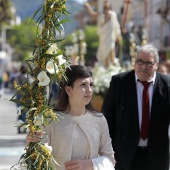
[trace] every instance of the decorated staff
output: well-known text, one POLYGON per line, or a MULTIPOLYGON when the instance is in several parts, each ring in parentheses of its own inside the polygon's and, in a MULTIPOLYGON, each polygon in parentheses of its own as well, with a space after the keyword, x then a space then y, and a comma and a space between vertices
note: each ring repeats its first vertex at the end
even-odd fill
MULTIPOLYGON (((53 120, 57 120, 57 115, 53 111, 48 104, 47 94, 47 90, 48 86, 51 89, 52 82, 56 83, 64 76, 65 78, 65 70, 68 65, 67 61, 64 59, 62 50, 58 48, 58 44, 61 40, 56 39, 56 29, 61 33, 61 28, 63 23, 69 20, 60 20, 60 16, 64 15, 69 16, 65 6, 66 0, 46 0, 45 4, 41 5, 39 9, 35 12, 35 16, 42 9, 42 14, 37 20, 37 34, 35 39, 32 43, 33 47, 34 47, 33 56, 29 59, 26 62, 29 68, 29 72, 27 74, 27 80, 22 84, 17 84, 15 81, 14 85, 17 91, 17 92, 10 100, 20 105, 18 110, 21 114, 26 112, 27 118, 27 123, 22 122, 19 126, 29 130, 30 135, 36 132, 43 133, 42 127, 47 125, 53 120), (14 99, 17 93, 23 94, 20 100, 14 99), (40 24, 44 24, 43 28, 39 32, 40 24), (30 81, 30 78, 34 80, 30 81)), ((16 169, 19 165, 20 169, 35 170, 50 170, 54 169, 55 162, 51 153, 51 147, 41 142, 35 143, 30 142, 25 148, 26 152, 21 157, 18 163, 10 169, 16 169)))

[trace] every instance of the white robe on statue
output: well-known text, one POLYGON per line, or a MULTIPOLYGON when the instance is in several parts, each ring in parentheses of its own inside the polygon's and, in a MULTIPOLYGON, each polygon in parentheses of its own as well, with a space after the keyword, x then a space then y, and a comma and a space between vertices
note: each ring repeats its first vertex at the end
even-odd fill
POLYGON ((99 44, 97 52, 97 59, 99 63, 103 63, 109 54, 111 50, 114 50, 115 46, 116 39, 120 36, 121 32, 120 30, 120 26, 118 21, 116 13, 113 11, 109 11, 109 12, 111 15, 111 19, 103 25, 98 28, 99 40, 99 44))

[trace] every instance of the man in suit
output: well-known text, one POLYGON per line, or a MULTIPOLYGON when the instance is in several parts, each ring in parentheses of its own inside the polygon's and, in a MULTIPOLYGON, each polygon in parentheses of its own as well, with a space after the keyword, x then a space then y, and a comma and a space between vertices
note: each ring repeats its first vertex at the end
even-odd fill
POLYGON ((146 44, 139 50, 136 57, 135 68, 134 70, 123 73, 113 76, 106 96, 103 105, 102 110, 108 122, 109 130, 112 141, 113 148, 115 152, 115 158, 117 162, 115 168, 117 170, 169 170, 169 150, 168 129, 170 117, 170 81, 168 76, 156 72, 159 62, 159 57, 157 49, 152 44, 146 44), (144 87, 143 83, 148 84, 147 91, 144 87), (145 98, 143 95, 145 90, 145 98), (148 109, 146 109, 146 105, 148 105, 148 109))

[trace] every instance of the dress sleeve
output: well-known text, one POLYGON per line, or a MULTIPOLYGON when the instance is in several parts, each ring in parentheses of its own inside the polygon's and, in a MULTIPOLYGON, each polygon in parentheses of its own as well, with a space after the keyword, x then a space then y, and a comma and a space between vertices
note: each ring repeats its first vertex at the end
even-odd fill
POLYGON ((101 136, 100 141, 99 156, 97 158, 93 158, 92 160, 93 164, 93 169, 96 170, 114 170, 115 162, 114 156, 114 152, 112 147, 111 140, 109 133, 109 131, 108 127, 107 122, 104 116, 102 116, 101 119, 100 124, 99 122, 100 132, 101 136))
POLYGON ((93 166, 93 170, 114 170, 114 167, 111 160, 106 156, 100 156, 96 158, 93 158, 92 160, 93 166))

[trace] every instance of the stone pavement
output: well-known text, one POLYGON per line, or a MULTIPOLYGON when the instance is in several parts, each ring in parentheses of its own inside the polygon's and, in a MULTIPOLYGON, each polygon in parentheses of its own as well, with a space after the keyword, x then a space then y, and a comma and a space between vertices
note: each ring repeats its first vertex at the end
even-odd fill
POLYGON ((9 93, 4 93, 0 99, 0 170, 10 170, 10 169, 13 165, 17 163, 20 157, 24 152, 24 149, 26 145, 25 138, 25 134, 17 134, 17 129, 14 122, 16 121, 17 117, 17 111, 15 103, 9 101, 4 99, 6 98, 10 99, 13 95, 15 93, 11 92, 7 92, 9 93))

